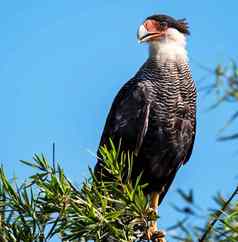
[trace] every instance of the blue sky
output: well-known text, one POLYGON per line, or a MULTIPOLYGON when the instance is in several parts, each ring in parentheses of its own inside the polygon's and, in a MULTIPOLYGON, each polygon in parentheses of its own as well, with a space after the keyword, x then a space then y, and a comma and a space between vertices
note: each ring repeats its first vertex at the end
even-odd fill
MULTIPOLYGON (((31 172, 17 161, 21 159, 29 160, 34 153, 43 152, 51 158, 52 142, 56 142, 56 156, 65 169, 66 173, 78 185, 87 174, 87 167, 95 164, 94 156, 105 120, 113 98, 121 86, 132 77, 147 57, 147 45, 139 45, 136 40, 137 26, 149 15, 159 12, 179 18, 186 17, 191 27, 191 35, 188 41, 188 47, 193 76, 199 87, 212 82, 212 76, 203 79, 207 74, 197 63, 211 68, 220 63, 226 63, 231 57, 237 59, 237 54, 234 50, 238 39, 236 28, 238 3, 234 0, 226 1, 190 1, 180 0, 160 1, 152 0, 130 1, 123 0, 113 1, 72 1, 53 0, 49 1, 6 1, 1 4, 0 15, 1 42, 0 47, 0 78, 2 83, 0 97, 1 122, 0 131, 0 160, 4 165, 9 176, 16 174, 21 180, 31 172)), ((194 189, 198 203, 205 208, 213 204, 211 196, 220 191, 229 194, 236 182, 237 160, 235 142, 219 143, 215 140, 218 131, 232 112, 235 106, 227 106, 211 112, 204 112, 215 99, 198 94, 198 127, 195 148, 190 162, 180 170, 174 183, 160 209, 161 227, 166 227, 177 220, 169 204, 182 202, 176 192, 176 188, 194 189)))

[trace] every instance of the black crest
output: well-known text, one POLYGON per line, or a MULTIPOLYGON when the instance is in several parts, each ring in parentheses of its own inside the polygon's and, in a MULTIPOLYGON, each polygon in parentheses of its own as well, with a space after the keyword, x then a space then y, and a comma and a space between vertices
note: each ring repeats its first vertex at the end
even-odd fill
POLYGON ((190 34, 189 29, 188 23, 187 23, 186 19, 181 19, 177 20, 169 16, 165 15, 153 15, 149 17, 148 16, 147 20, 150 19, 157 20, 155 21, 162 22, 167 22, 168 26, 176 29, 182 33, 189 35, 190 34))

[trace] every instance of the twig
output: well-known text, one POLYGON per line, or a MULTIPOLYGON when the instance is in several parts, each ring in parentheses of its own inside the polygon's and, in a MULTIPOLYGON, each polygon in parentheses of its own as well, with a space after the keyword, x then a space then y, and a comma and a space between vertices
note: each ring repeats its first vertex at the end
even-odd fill
POLYGON ((55 142, 53 142, 53 146, 52 157, 53 166, 54 172, 56 170, 55 163, 55 142))
POLYGON ((4 188, 2 186, 2 191, 1 191, 2 193, 0 197, 1 200, 0 201, 2 204, 0 206, 0 233, 1 231, 0 237, 0 241, 6 242, 5 233, 3 230, 5 222, 5 205, 6 197, 4 188))
POLYGON ((205 240, 207 236, 210 232, 216 223, 219 219, 220 217, 226 209, 227 207, 238 192, 238 186, 237 186, 233 193, 232 193, 230 197, 220 210, 217 210, 216 216, 215 217, 213 221, 209 224, 208 225, 207 229, 206 230, 203 234, 201 238, 200 237, 199 242, 201 242, 205 241, 205 240))

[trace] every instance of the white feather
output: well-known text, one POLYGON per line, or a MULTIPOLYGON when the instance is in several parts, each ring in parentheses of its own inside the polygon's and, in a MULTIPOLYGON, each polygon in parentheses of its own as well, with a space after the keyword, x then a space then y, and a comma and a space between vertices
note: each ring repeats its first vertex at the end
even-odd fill
POLYGON ((185 35, 181 33, 177 30, 173 28, 168 28, 166 32, 166 34, 164 38, 157 40, 156 40, 149 42, 150 48, 150 57, 154 58, 160 62, 164 63, 165 62, 171 61, 181 63, 188 62, 188 59, 186 47, 186 39, 185 35))

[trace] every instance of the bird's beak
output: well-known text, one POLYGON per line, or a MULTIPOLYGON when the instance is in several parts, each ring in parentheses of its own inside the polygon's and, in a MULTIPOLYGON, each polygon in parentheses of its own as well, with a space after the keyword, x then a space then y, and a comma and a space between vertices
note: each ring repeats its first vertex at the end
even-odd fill
POLYGON ((154 29, 151 31, 147 30, 145 26, 146 26, 146 21, 144 24, 140 25, 140 26, 137 32, 137 39, 139 43, 147 42, 152 41, 156 39, 158 39, 163 36, 164 36, 165 32, 163 31, 156 30, 154 29))
POLYGON ((145 42, 144 39, 148 34, 148 32, 144 26, 143 24, 138 28, 137 35, 137 39, 139 43, 145 42))

